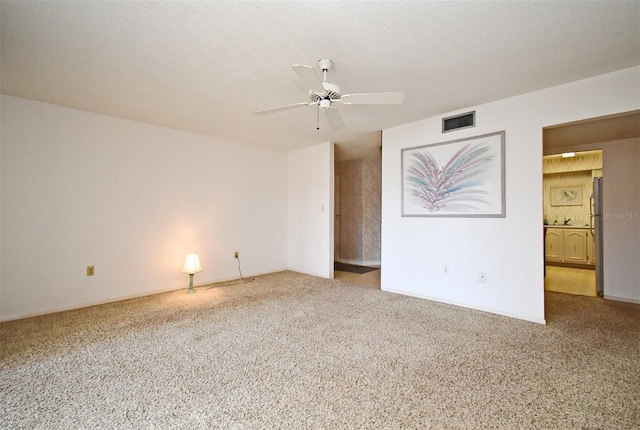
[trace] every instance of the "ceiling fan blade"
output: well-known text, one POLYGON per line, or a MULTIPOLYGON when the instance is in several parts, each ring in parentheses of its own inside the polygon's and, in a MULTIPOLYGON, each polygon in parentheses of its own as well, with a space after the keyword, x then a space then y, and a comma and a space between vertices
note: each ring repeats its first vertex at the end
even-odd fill
POLYGON ((348 94, 342 95, 339 101, 345 104, 401 104, 404 100, 404 92, 401 91, 397 92, 390 92, 370 93, 348 94))
POLYGON ((305 102, 301 102, 299 103, 291 104, 267 109, 255 112, 256 115, 264 115, 287 110, 302 106, 307 106, 311 104, 317 104, 315 103, 305 102))
POLYGON ((345 128, 345 125, 338 110, 334 108, 328 108, 324 110, 326 121, 331 129, 335 130, 339 130, 345 128))
POLYGON ((310 89, 317 92, 324 92, 324 88, 321 80, 318 76, 314 68, 310 66, 304 65, 292 65, 292 67, 297 74, 305 83, 308 87, 310 89))

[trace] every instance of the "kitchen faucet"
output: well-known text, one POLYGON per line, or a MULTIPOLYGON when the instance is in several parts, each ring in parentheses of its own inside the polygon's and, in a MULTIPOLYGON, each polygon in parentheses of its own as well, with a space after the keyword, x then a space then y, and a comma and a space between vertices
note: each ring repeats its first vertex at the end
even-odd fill
POLYGON ((564 219, 564 225, 568 225, 568 223, 572 220, 570 219, 564 219))

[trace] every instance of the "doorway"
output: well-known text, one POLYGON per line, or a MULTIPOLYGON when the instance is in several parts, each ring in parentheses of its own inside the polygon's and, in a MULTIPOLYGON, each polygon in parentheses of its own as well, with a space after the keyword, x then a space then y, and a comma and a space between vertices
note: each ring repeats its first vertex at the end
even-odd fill
MULTIPOLYGON (((626 112, 547 127, 543 128, 543 155, 602 150, 603 167, 602 172, 603 199, 601 215, 603 227, 601 243, 602 247, 601 270, 595 270, 602 286, 602 296, 606 299, 639 302, 637 289, 638 277, 636 269, 638 265, 637 249, 640 230, 637 220, 640 216, 640 200, 638 190, 640 166, 640 110, 626 112)), ((550 250, 545 242, 545 251, 550 250)), ((556 219, 547 219, 550 223, 556 219)))
POLYGON ((338 175, 334 175, 334 260, 339 262, 340 256, 340 197, 340 178, 338 175))
POLYGON ((563 293, 596 297, 602 285, 597 282, 597 274, 601 267, 602 257, 598 255, 601 249, 600 243, 596 244, 601 236, 601 218, 594 215, 594 208, 601 208, 600 182, 603 175, 603 155, 602 150, 584 151, 545 155, 543 159, 544 233, 545 259, 545 290, 563 293))
POLYGON ((380 288, 381 244, 382 161, 381 154, 381 132, 376 132, 359 142, 335 143, 335 190, 334 237, 335 241, 334 260, 334 277, 367 286, 380 288))

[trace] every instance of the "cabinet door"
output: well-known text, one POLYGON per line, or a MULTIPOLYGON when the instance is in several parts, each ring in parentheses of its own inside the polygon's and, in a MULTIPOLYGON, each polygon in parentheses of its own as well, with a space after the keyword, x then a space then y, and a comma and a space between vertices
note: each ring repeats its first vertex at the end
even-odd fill
POLYGON ((580 263, 587 264, 587 230, 564 230, 564 262, 580 263))
POLYGON ((557 261, 562 262, 564 258, 564 241, 563 234, 562 230, 558 229, 554 229, 548 228, 546 234, 545 244, 546 254, 546 261, 557 261))
POLYGON ((594 234, 590 231, 589 230, 587 238, 588 244, 588 263, 594 265, 595 265, 596 261, 595 246, 595 239, 594 234))

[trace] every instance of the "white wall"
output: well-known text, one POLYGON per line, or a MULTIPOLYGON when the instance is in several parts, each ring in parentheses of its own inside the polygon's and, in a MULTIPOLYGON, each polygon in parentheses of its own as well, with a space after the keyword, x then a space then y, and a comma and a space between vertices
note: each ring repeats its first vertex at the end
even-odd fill
POLYGON ((2 109, 1 104, 2 100, 0 95, 0 321, 2 321, 2 290, 1 286, 2 272, 2 245, 1 247, 2 241, 2 186, 2 135, 2 109))
POLYGON ((328 278, 333 278, 333 267, 334 237, 333 233, 334 193, 334 145, 328 142, 290 152, 288 156, 288 196, 289 200, 288 213, 288 244, 289 266, 291 270, 328 278))
POLYGON ((628 139, 612 142, 605 146, 603 156, 603 247, 604 297, 640 303, 640 139, 628 139))
POLYGON ((6 320, 188 286, 188 275, 181 273, 186 253, 200 253, 203 271, 194 276, 195 285, 238 277, 238 268, 232 252, 239 251, 244 276, 287 269, 287 154, 282 152, 8 96, 1 96, 2 130, 1 184, 2 190, 1 299, 0 318, 6 320), (95 277, 86 277, 87 265, 95 265, 95 277))
POLYGON ((537 322, 544 323, 543 243, 542 230, 543 209, 542 166, 542 127, 633 110, 640 108, 640 67, 620 71, 479 106, 467 107, 454 112, 383 131, 382 289, 460 305, 537 322), (400 153, 402 148, 442 142, 494 132, 506 131, 506 218, 401 218, 401 186, 400 153), (441 134, 441 117, 476 110, 477 127, 441 134), (487 272, 487 284, 478 283, 478 272, 487 272), (449 273, 443 274, 442 266, 449 265, 449 273))

